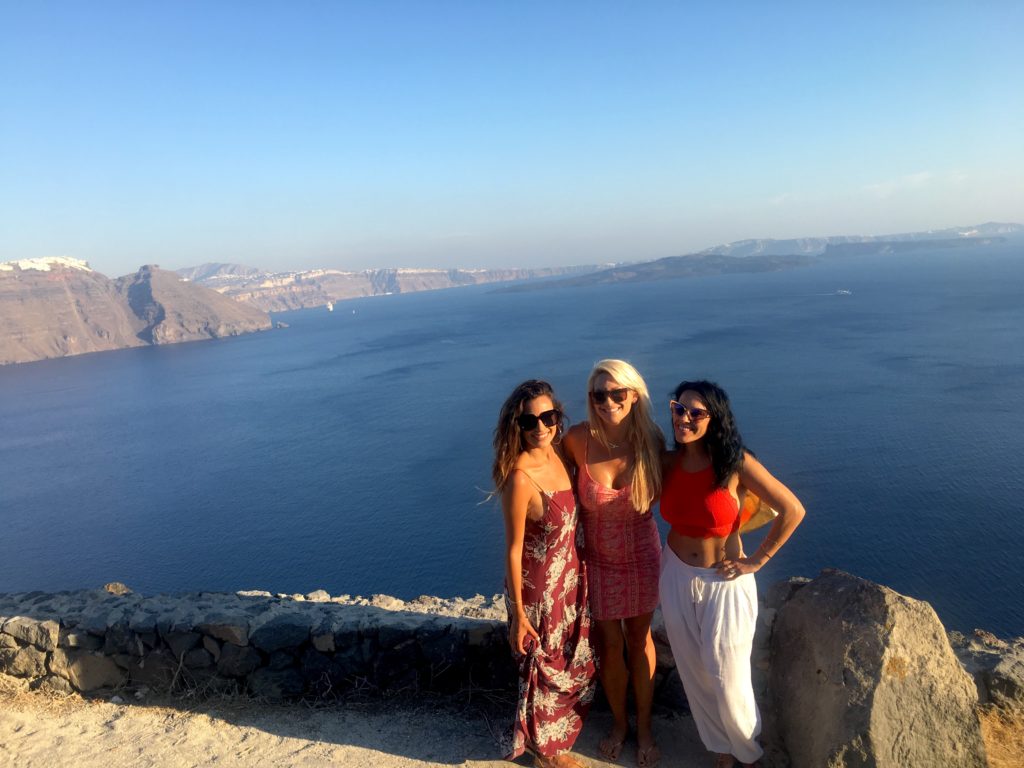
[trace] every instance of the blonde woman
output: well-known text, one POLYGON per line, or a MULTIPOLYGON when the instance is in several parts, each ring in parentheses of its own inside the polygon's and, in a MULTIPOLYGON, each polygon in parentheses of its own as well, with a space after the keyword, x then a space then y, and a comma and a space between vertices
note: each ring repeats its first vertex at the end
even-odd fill
POLYGON ((562 431, 563 411, 548 382, 531 379, 517 386, 502 406, 494 436, 495 457, 492 472, 495 485, 502 496, 506 538, 505 557, 509 639, 519 672, 518 707, 505 759, 513 760, 529 749, 535 756, 535 765, 544 768, 582 768, 583 764, 570 753, 580 730, 594 691, 595 663, 589 640, 591 624, 587 601, 587 580, 577 550, 577 508, 571 480, 557 447, 562 431))
POLYGON ((565 451, 576 467, 576 485, 582 514, 592 617, 595 625, 600 678, 614 718, 612 729, 598 744, 603 756, 617 761, 628 736, 627 685, 632 677, 637 719, 637 764, 642 768, 654 765, 660 757, 650 726, 656 653, 649 628, 658 597, 661 544, 651 509, 660 492, 664 437, 652 418, 649 394, 644 380, 632 365, 622 360, 608 359, 597 362, 588 379, 588 421, 572 426, 564 440, 565 451))

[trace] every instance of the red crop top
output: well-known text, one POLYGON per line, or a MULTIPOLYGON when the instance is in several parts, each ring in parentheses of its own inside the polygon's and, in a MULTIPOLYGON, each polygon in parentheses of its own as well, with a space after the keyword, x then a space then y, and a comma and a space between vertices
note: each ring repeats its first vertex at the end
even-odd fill
POLYGON ((660 514, 671 526, 672 530, 681 535, 693 538, 724 538, 739 529, 739 509, 736 501, 728 490, 716 485, 714 472, 711 466, 697 472, 685 472, 676 463, 664 478, 660 502, 660 514))

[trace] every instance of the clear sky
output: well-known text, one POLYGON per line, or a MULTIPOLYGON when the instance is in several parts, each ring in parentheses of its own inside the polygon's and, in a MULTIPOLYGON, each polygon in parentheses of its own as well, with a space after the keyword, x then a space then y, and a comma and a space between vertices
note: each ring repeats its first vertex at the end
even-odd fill
POLYGON ((893 233, 997 221, 1024 221, 1024 2, 1001 2, 678 2, 316 1, 149 0, 76 2, 0 0, 0 261, 60 254, 84 259, 109 276, 124 274, 147 262, 173 269, 209 261, 237 262, 277 270, 322 266, 356 269, 387 266, 532 266, 659 258, 744 238, 893 233))

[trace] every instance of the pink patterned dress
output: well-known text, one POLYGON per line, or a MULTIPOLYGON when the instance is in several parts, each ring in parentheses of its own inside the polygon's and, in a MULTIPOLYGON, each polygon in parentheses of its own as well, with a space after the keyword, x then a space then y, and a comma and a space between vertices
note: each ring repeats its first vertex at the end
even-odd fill
POLYGON ((600 484, 591 476, 586 461, 578 471, 577 484, 586 547, 591 610, 594 620, 612 620, 628 618, 654 611, 659 599, 659 587, 661 540, 652 512, 638 513, 632 503, 630 495, 631 486, 616 490, 600 484))
POLYGON ((591 623, 587 601, 587 581, 577 549, 578 517, 573 491, 566 490, 550 493, 542 491, 546 509, 540 521, 526 520, 523 554, 522 600, 527 617, 542 639, 539 645, 527 637, 527 654, 513 654, 519 670, 518 706, 510 740, 504 749, 506 759, 513 760, 528 749, 547 758, 572 748, 579 733, 594 693, 595 679, 595 660, 589 637, 591 623))

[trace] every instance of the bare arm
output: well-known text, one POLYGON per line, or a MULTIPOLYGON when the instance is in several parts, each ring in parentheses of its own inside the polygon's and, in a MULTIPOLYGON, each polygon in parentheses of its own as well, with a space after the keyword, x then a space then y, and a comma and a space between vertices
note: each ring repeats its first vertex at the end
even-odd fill
POLYGON ((802 521, 805 515, 804 507, 791 490, 775 477, 751 454, 746 453, 743 468, 739 474, 739 482, 779 513, 765 538, 751 556, 743 558, 727 558, 721 563, 720 570, 727 575, 738 575, 755 572, 776 555, 802 521))
POLYGON ((525 527, 530 500, 536 492, 529 480, 522 471, 513 472, 502 495, 506 545, 506 583, 509 597, 512 604, 510 611, 510 643, 516 652, 525 654, 524 641, 527 634, 539 643, 539 635, 529 622, 524 610, 522 595, 522 567, 525 527))

